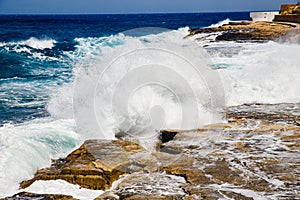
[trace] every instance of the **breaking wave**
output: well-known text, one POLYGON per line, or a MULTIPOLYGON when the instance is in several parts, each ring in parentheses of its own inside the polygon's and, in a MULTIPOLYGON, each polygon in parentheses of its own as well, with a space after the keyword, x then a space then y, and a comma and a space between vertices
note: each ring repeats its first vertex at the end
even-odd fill
POLYGON ((207 27, 211 28, 216 28, 223 25, 228 24, 230 23, 228 22, 232 21, 228 18, 226 19, 218 22, 218 23, 210 25, 210 26, 207 27))

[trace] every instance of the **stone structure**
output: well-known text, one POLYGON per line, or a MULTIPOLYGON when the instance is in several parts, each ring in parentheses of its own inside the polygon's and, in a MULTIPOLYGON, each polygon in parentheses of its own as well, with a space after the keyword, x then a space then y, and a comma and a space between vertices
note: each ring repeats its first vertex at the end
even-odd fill
POLYGON ((280 14, 275 16, 274 21, 287 22, 300 23, 300 3, 296 4, 287 4, 281 5, 281 7, 280 14))
POLYGON ((274 16, 279 14, 279 12, 250 12, 250 19, 251 17, 252 21, 256 22, 257 21, 267 21, 269 22, 274 21, 272 20, 276 17, 274 16))

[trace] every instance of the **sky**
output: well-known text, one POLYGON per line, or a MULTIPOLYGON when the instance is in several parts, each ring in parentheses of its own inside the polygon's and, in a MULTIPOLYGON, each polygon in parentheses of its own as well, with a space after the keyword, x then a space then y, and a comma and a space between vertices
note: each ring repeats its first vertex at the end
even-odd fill
POLYGON ((0 0, 0 14, 94 14, 137 13, 160 13, 179 12, 177 13, 186 12, 208 12, 251 11, 279 10, 281 4, 292 3, 296 3, 298 0, 104 0, 31 0, 0 0))

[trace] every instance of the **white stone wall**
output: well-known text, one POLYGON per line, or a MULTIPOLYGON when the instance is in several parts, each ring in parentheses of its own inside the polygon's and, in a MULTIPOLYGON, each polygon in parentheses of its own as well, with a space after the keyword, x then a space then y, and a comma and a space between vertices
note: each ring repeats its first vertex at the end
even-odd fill
POLYGON ((278 12, 250 12, 250 16, 252 20, 252 21, 256 22, 254 21, 272 21, 274 19, 275 15, 277 15, 280 13, 278 12))

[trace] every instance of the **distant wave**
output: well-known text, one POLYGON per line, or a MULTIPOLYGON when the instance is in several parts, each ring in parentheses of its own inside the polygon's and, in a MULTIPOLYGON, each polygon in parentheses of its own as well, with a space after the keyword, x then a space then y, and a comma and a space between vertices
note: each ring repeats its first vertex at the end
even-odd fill
POLYGON ((54 47, 57 42, 56 40, 49 38, 51 39, 38 39, 34 37, 29 38, 29 39, 16 42, 0 42, 0 47, 9 52, 14 52, 18 54, 22 54, 30 57, 34 59, 45 60, 58 60, 58 58, 51 56, 47 56, 44 51, 50 50, 54 47))
POLYGON ((231 20, 228 18, 226 19, 218 22, 218 23, 210 25, 208 28, 215 28, 226 24, 230 24, 229 23, 231 20))
POLYGON ((46 49, 52 49, 57 41, 53 39, 38 39, 34 37, 32 37, 27 40, 20 41, 16 42, 10 42, 4 43, 6 42, 0 43, 0 47, 10 46, 25 45, 35 49, 43 50, 46 49))

